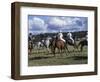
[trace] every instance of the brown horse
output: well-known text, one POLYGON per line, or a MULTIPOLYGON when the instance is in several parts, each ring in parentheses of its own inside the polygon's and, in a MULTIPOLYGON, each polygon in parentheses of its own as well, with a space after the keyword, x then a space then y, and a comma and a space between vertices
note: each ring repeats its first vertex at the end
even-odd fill
POLYGON ((57 39, 54 39, 51 44, 51 50, 55 57, 55 55, 56 47, 61 55, 63 48, 66 54, 66 48, 68 51, 68 49, 65 42, 61 40, 57 39))

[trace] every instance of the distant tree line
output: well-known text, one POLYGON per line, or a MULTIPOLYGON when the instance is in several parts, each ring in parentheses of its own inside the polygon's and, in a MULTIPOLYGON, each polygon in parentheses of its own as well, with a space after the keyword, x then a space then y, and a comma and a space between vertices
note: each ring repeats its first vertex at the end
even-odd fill
MULTIPOLYGON (((52 37, 57 35, 57 33, 40 33, 42 34, 33 35, 34 39, 34 41, 40 41, 47 38, 47 37, 51 37, 52 39, 52 37)), ((82 38, 86 36, 87 32, 88 31, 80 31, 76 32, 72 32, 73 38, 77 40, 82 38)), ((69 32, 62 32, 65 39, 66 37, 67 39, 67 33, 69 32)))

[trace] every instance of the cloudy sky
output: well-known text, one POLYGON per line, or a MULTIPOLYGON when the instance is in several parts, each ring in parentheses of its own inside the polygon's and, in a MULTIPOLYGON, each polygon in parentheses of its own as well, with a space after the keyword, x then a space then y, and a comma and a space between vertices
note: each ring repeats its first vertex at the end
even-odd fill
POLYGON ((88 18, 86 17, 81 17, 67 16, 47 16, 43 15, 45 16, 41 15, 43 16, 37 15, 29 15, 28 17, 28 21, 29 33, 37 34, 40 33, 45 33, 49 32, 50 33, 62 31, 63 32, 68 32, 71 31, 69 32, 80 31, 87 31, 88 27, 88 18))

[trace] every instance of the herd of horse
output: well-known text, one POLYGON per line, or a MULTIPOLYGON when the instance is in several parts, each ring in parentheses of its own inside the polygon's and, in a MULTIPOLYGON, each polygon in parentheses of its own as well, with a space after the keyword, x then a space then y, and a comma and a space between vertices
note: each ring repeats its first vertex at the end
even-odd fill
POLYGON ((41 41, 34 42, 34 40, 32 40, 28 41, 28 51, 30 55, 32 54, 32 50, 36 47, 37 47, 37 49, 43 48, 47 49, 45 50, 49 52, 50 50, 51 52, 51 53, 55 55, 56 53, 56 49, 58 49, 58 52, 61 53, 64 51, 66 54, 69 53, 70 53, 68 46, 72 46, 74 51, 74 49, 76 49, 81 52, 83 51, 83 47, 88 45, 88 43, 87 39, 81 39, 78 41, 74 41, 74 43, 72 43, 72 41, 68 39, 64 39, 67 41, 65 42, 61 40, 56 37, 57 38, 48 38, 48 36, 45 40, 41 40, 41 41))

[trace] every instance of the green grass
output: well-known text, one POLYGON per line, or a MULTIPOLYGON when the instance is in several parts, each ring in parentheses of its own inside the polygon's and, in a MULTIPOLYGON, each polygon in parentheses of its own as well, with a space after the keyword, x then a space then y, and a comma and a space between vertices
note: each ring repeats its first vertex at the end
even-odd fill
POLYGON ((88 59, 87 54, 87 47, 84 47, 82 52, 77 51, 79 50, 74 50, 73 47, 71 47, 69 46, 70 53, 67 52, 67 54, 64 52, 60 54, 59 54, 57 50, 56 51, 55 57, 54 54, 53 55, 50 51, 49 54, 46 49, 42 49, 38 50, 39 49, 33 49, 32 54, 30 55, 28 55, 28 66, 41 66, 56 65, 68 65, 83 64, 87 64, 88 59))

